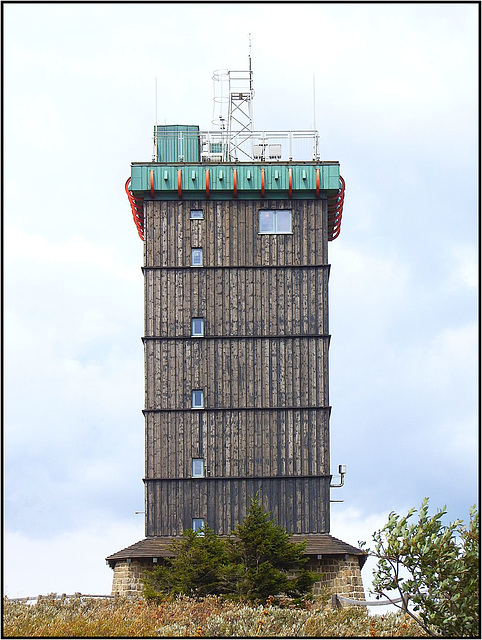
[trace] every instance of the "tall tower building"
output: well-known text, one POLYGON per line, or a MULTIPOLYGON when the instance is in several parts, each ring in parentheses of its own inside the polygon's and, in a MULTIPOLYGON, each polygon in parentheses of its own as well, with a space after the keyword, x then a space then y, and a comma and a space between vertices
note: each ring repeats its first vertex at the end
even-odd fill
POLYGON ((215 99, 214 130, 204 131, 193 125, 155 126, 153 161, 133 164, 126 188, 139 235, 144 243, 145 323, 143 342, 145 358, 145 539, 106 558, 114 572, 113 593, 132 593, 140 589, 140 571, 167 556, 169 542, 188 528, 196 530, 205 525, 226 536, 245 518, 252 497, 257 496, 275 520, 293 534, 293 540, 306 539, 311 568, 320 572, 320 580, 341 594, 356 597, 364 594, 359 571, 366 557, 362 552, 330 535, 330 488, 334 486, 330 469, 328 357, 330 338, 328 319, 328 243, 339 236, 344 196, 344 183, 338 162, 319 160, 317 131, 255 132, 252 125, 252 63, 246 71, 215 72, 214 79, 221 84, 215 99))

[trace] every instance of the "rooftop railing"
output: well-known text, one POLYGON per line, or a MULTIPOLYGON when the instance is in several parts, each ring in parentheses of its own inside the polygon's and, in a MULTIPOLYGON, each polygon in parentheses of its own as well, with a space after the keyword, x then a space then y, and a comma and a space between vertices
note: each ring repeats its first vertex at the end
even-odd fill
POLYGON ((184 131, 173 129, 154 130, 154 148, 153 161, 162 162, 211 162, 215 163, 230 162, 320 161, 319 148, 318 149, 319 137, 317 130, 271 131, 255 131, 245 130, 233 132, 220 130, 214 131, 184 131))

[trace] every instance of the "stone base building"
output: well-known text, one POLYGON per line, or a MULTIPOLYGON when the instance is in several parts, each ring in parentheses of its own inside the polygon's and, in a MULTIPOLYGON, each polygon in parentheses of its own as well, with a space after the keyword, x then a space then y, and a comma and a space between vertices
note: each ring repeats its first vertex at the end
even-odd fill
MULTIPOLYGON (((306 555, 310 556, 306 568, 320 575, 320 580, 314 584, 313 592, 316 597, 328 593, 359 600, 365 600, 361 571, 367 556, 360 550, 328 534, 315 534, 313 535, 292 535, 292 542, 307 540, 306 555)), ((112 595, 142 597, 142 574, 169 555, 168 548, 171 539, 158 537, 156 538, 147 538, 131 546, 108 557, 107 561, 114 571, 112 591, 112 595)))

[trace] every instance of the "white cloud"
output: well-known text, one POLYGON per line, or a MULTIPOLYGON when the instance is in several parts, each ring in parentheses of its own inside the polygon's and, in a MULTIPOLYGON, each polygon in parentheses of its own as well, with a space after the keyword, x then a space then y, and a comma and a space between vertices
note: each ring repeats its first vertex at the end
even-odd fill
POLYGON ((95 243, 81 236, 72 236, 61 242, 56 242, 49 239, 40 234, 31 234, 18 227, 9 224, 5 229, 5 260, 7 268, 11 265, 13 269, 16 262, 24 263, 29 262, 52 265, 60 267, 71 266, 79 267, 86 266, 90 269, 99 269, 105 273, 125 281, 139 283, 139 270, 126 266, 114 247, 102 243, 95 243))
POLYGON ((440 421, 437 425, 437 433, 431 444, 434 452, 445 468, 445 463, 449 462, 457 468, 457 475, 463 483, 466 478, 476 478, 478 472, 480 433, 478 426, 478 417, 476 411, 467 415, 450 415, 440 421))
MULTIPOLYGON (((372 537, 373 533, 381 529, 388 519, 388 512, 379 512, 371 513, 352 507, 346 507, 335 503, 331 508, 331 529, 330 534, 356 547, 359 541, 365 541, 369 547, 372 542, 372 537)), ((389 509, 399 512, 404 512, 409 509, 402 505, 399 509, 389 509)), ((332 498, 336 499, 336 492, 332 490, 332 498)))
POLYGON ((450 248, 450 257, 451 271, 446 285, 449 292, 458 291, 463 288, 470 289, 475 295, 479 283, 478 270, 477 249, 474 243, 467 243, 463 244, 459 243, 450 248))
POLYGON ((444 398, 454 398, 461 394, 475 397, 477 389, 477 342, 478 330, 475 321, 458 327, 447 327, 442 329, 431 340, 424 342, 415 339, 413 346, 408 345, 399 355, 394 373, 399 372, 394 380, 398 386, 407 387, 413 392, 419 388, 424 394, 444 398))
POLYGON ((57 152, 65 143, 67 133, 61 125, 62 119, 58 104, 53 96, 44 93, 35 95, 35 99, 29 100, 14 97, 9 101, 10 111, 8 115, 10 125, 6 130, 6 143, 5 148, 7 159, 12 143, 19 142, 31 151, 33 146, 41 153, 49 152, 57 152))
POLYGON ((334 266, 330 275, 330 295, 333 306, 342 304, 349 305, 356 316, 356 321, 363 330, 377 331, 381 325, 386 325, 387 316, 392 315, 407 295, 407 286, 409 282, 410 268, 409 264, 398 259, 396 255, 388 255, 381 252, 375 253, 368 248, 358 248, 341 242, 330 246, 330 260, 334 266))
POLYGON ((143 515, 133 516, 129 521, 111 521, 104 519, 78 530, 60 533, 54 533, 46 539, 7 530, 4 537, 4 594, 11 598, 44 595, 49 593, 70 594, 77 592, 92 595, 107 595, 111 593, 113 571, 104 563, 106 557, 144 538, 144 530, 143 515))

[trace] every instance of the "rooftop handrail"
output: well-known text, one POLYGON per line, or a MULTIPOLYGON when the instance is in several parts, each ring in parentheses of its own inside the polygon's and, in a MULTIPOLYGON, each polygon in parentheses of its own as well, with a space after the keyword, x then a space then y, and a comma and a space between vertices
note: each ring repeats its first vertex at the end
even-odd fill
POLYGON ((173 126, 173 128, 164 128, 154 127, 154 156, 158 158, 158 143, 167 140, 177 139, 179 143, 179 160, 183 160, 184 152, 191 143, 198 142, 200 151, 201 161, 231 162, 236 161, 320 160, 318 148, 319 135, 317 130, 262 130, 252 131, 246 128, 239 131, 225 130, 194 130, 182 131, 173 126))
POLYGON ((220 136, 224 137, 238 135, 244 135, 248 137, 283 137, 287 138, 294 135, 299 137, 312 138, 318 137, 318 131, 310 129, 290 130, 258 130, 252 131, 247 129, 240 131, 229 131, 221 129, 211 130, 196 130, 180 131, 173 125, 172 129, 167 128, 159 129, 155 129, 155 133, 159 136, 176 133, 181 134, 185 137, 191 136, 195 137, 207 135, 220 136))

